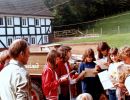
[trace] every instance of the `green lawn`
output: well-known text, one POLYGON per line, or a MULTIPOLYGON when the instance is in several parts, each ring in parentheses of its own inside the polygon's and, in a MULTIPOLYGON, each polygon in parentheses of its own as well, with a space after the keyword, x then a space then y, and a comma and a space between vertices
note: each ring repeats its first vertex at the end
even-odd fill
POLYGON ((130 11, 128 11, 120 14, 105 18, 106 19, 99 20, 95 22, 89 24, 90 26, 89 28, 89 26, 85 29, 87 30, 82 30, 83 33, 92 34, 99 34, 99 37, 91 38, 84 38, 76 40, 67 41, 61 42, 64 43, 73 43, 90 42, 97 42, 104 41, 108 42, 108 44, 112 47, 121 47, 126 45, 130 45, 130 11))
POLYGON ((95 33, 101 33, 101 29, 102 30, 102 34, 108 34, 123 33, 130 33, 130 11, 128 11, 117 15, 105 18, 106 19, 99 20, 93 23, 93 27, 90 27, 89 32, 92 32, 94 28, 95 33))
POLYGON ((112 47, 118 47, 118 48, 126 45, 130 45, 130 33, 126 33, 124 34, 113 34, 109 35, 111 34, 107 35, 109 34, 103 35, 98 36, 100 37, 90 38, 83 38, 75 40, 67 41, 59 42, 63 44, 66 43, 64 44, 69 43, 76 43, 91 42, 96 42, 96 43, 101 41, 105 41, 112 47))

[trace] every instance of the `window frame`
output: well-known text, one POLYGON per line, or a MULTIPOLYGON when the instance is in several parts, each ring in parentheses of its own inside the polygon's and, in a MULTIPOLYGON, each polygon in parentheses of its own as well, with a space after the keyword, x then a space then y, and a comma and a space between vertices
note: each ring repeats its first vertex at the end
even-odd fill
POLYGON ((8 37, 7 40, 7 46, 11 46, 10 45, 13 41, 13 37, 8 37))
POLYGON ((40 18, 35 18, 35 26, 38 27, 41 25, 40 20, 40 18))
POLYGON ((6 18, 7 20, 7 26, 13 26, 14 25, 13 21, 13 17, 8 17, 6 18))
POLYGON ((27 18, 22 18, 22 22, 21 20, 22 24, 23 28, 24 27, 28 26, 28 23, 27 18))
POLYGON ((0 25, 0 26, 4 26, 5 24, 5 22, 4 17, 0 17, 0 23, 3 23, 1 24, 0 25))

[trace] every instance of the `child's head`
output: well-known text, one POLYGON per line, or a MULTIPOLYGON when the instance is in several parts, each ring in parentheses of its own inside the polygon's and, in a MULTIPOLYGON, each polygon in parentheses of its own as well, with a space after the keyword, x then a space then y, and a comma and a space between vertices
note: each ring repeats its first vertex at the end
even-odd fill
POLYGON ((95 57, 93 49, 89 48, 90 49, 86 49, 83 55, 83 62, 93 62, 95 59, 95 57))
POLYGON ((98 45, 97 49, 98 53, 98 58, 103 58, 103 56, 107 56, 110 49, 110 46, 106 43, 108 42, 100 42, 98 45))
POLYGON ((119 56, 118 49, 116 48, 111 48, 109 52, 110 53, 110 57, 113 62, 119 62, 120 61, 119 56))
POLYGON ((71 56, 71 50, 72 48, 68 46, 60 46, 57 50, 61 55, 61 57, 63 61, 63 62, 67 62, 71 56))
POLYGON ((60 61, 61 57, 60 52, 59 54, 56 50, 52 50, 48 53, 47 58, 47 62, 51 64, 52 68, 55 68, 57 63, 60 61))
POLYGON ((130 64, 130 47, 126 47, 128 46, 124 47, 120 50, 120 55, 121 59, 125 62, 123 63, 130 64))
POLYGON ((80 94, 79 96, 77 96, 76 100, 93 100, 92 96, 88 93, 84 93, 80 94))

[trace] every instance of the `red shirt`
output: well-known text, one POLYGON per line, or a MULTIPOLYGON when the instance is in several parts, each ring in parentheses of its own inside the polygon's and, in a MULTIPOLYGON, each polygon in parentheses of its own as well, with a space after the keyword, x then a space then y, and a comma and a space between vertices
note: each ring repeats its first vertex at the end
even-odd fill
POLYGON ((60 82, 57 78, 56 76, 56 72, 52 69, 50 65, 49 64, 45 66, 42 74, 42 87, 44 94, 46 98, 49 98, 49 100, 51 99, 52 100, 58 100, 58 89, 60 82))
MULTIPOLYGON (((66 69, 65 63, 63 63, 62 61, 58 63, 58 66, 56 70, 57 73, 59 78, 64 75, 68 74, 67 70, 66 69)), ((65 81, 67 82, 64 82, 60 84, 61 92, 65 97, 68 93, 69 91, 69 81, 65 81)), ((67 63, 67 65, 70 73, 71 69, 69 63, 67 63)))

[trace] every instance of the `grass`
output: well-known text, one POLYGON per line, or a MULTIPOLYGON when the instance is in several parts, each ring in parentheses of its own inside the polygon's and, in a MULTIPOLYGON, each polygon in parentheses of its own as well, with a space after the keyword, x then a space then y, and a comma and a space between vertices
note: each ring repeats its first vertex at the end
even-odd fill
POLYGON ((106 19, 99 20, 93 23, 88 24, 92 26, 87 26, 89 27, 85 30, 81 32, 85 33, 89 33, 94 34, 92 33, 100 34, 100 36, 99 37, 91 38, 84 38, 75 40, 60 42, 63 43, 75 43, 92 42, 97 42, 104 41, 108 42, 108 44, 112 47, 121 47, 125 45, 130 45, 130 11, 128 11, 117 15, 105 18, 106 19), (102 36, 101 34, 102 32, 102 36))
MULTIPOLYGON (((113 16, 107 18, 102 20, 99 20, 95 22, 93 27, 95 31, 95 32, 100 33, 102 28, 102 33, 104 34, 108 34, 123 33, 130 33, 130 11, 127 11, 127 12, 113 16)), ((92 29, 89 30, 92 31, 92 29)))
POLYGON ((88 38, 83 38, 75 40, 66 41, 60 42, 61 44, 72 43, 77 43, 92 42, 96 42, 97 43, 98 42, 105 41, 112 47, 118 47, 118 48, 126 45, 130 45, 130 33, 127 33, 123 34, 114 34, 108 35, 110 34, 102 35, 98 36, 100 37, 88 38))

